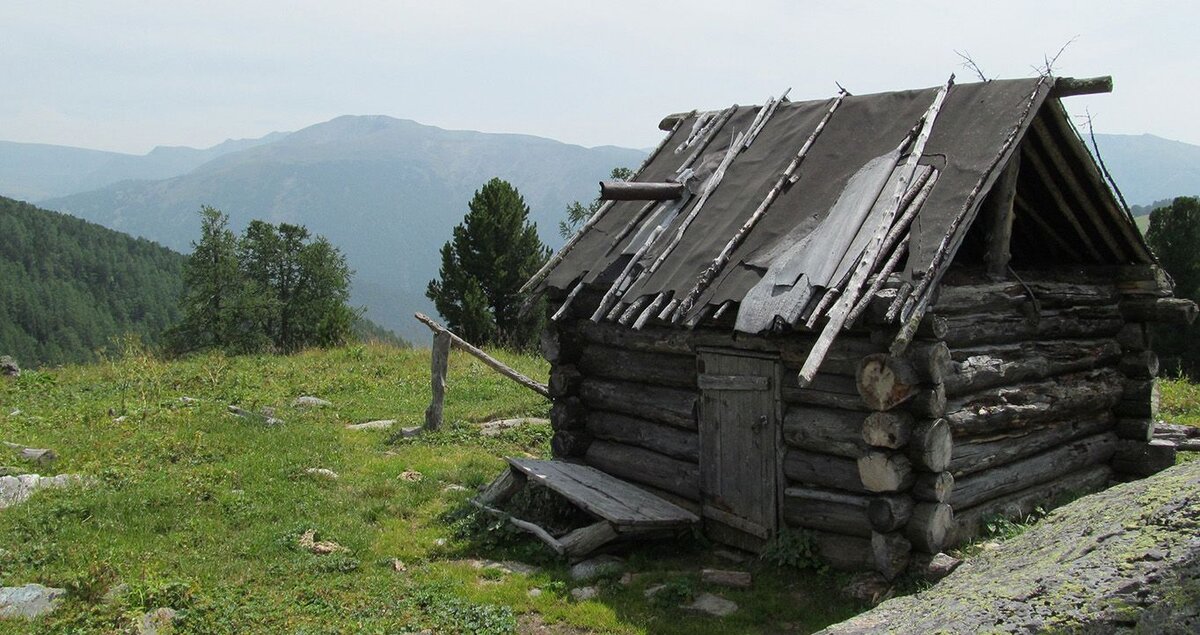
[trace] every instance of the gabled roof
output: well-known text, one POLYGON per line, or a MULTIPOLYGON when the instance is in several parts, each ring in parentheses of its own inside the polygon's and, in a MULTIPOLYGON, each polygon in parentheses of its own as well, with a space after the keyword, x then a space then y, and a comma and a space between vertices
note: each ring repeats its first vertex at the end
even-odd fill
POLYGON ((848 288, 891 266, 914 292, 900 321, 920 311, 958 250, 988 192, 1015 155, 1033 127, 1038 138, 1034 154, 1044 181, 1050 203, 1033 205, 1041 217, 1075 213, 1074 226, 1084 234, 1062 242, 1089 242, 1087 256, 1109 264, 1153 262, 1142 238, 1105 183, 1051 91, 1054 77, 976 83, 812 101, 771 100, 764 106, 734 106, 723 111, 689 114, 681 120, 633 179, 640 182, 684 181, 687 189, 681 200, 610 202, 556 258, 538 288, 569 292, 585 287, 607 291, 596 317, 641 326, 659 319, 690 326, 716 311, 738 306, 738 330, 757 332, 786 323, 801 326, 823 321, 839 294, 865 292, 848 288), (1091 240, 1090 223, 1106 238, 1091 240), (921 148, 916 161, 909 161, 913 148, 921 148))

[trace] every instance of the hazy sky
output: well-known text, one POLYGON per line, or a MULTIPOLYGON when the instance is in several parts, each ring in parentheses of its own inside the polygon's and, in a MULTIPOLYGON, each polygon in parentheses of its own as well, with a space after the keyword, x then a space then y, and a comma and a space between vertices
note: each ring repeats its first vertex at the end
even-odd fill
POLYGON ((200 2, 5 0, 0 4, 0 139, 69 145, 141 153, 157 145, 210 146, 227 138, 256 137, 275 130, 293 130, 344 114, 383 114, 448 128, 527 133, 585 145, 653 146, 661 136, 655 125, 663 115, 681 110, 758 103, 790 86, 792 100, 833 96, 838 80, 854 94, 937 85, 954 71, 962 82, 973 78, 954 51, 967 51, 990 77, 1029 76, 1044 57, 1076 37, 1054 68, 1062 76, 1114 75, 1115 93, 1067 100, 1073 114, 1089 109, 1099 132, 1155 134, 1200 145, 1200 50, 1198 2, 1056 2, 1052 0, 989 2, 824 2, 729 0, 580 2, 567 0, 269 2, 212 0, 200 2))

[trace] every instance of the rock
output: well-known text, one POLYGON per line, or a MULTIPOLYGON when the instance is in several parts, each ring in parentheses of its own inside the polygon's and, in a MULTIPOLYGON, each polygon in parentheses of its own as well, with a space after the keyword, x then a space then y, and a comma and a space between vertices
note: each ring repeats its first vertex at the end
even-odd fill
POLYGON ((418 482, 423 480, 423 474, 417 471, 407 470, 402 472, 399 476, 400 479, 405 481, 412 482, 418 482))
POLYGON ((157 635, 165 629, 173 624, 177 616, 177 612, 173 609, 165 607, 161 607, 143 614, 137 626, 137 633, 140 635, 157 635))
POLYGON ((269 426, 283 425, 283 421, 274 417, 274 409, 264 408, 264 414, 254 413, 238 406, 231 404, 228 408, 228 412, 241 418, 262 423, 269 426))
POLYGON ((852 578, 842 589, 842 594, 847 598, 867 604, 877 604, 890 597, 894 591, 891 584, 884 576, 874 572, 860 574, 852 578))
POLYGON ((66 593, 66 589, 48 587, 38 584, 28 584, 18 587, 0 587, 0 618, 25 618, 32 619, 51 612, 57 608, 62 598, 66 593))
POLYGON ((752 576, 749 572, 712 569, 702 569, 701 574, 701 580, 703 583, 736 588, 749 588, 752 584, 752 576))
POLYGON ((718 617, 724 617, 730 615, 738 610, 738 606, 735 602, 711 593, 702 593, 695 597, 692 603, 684 605, 680 608, 687 610, 699 612, 718 617))
POLYGON ((465 492, 469 491, 468 488, 458 484, 447 484, 442 490, 443 493, 450 493, 465 492))
POLYGON ((364 423, 352 424, 346 426, 346 430, 385 430, 391 428, 396 422, 396 420, 389 419, 387 420, 377 420, 365 422, 364 423))
POLYGON ((623 571, 625 564, 624 560, 618 557, 604 554, 582 561, 572 566, 569 572, 571 579, 578 581, 585 581, 608 575, 614 575, 623 571))
POLYGON ((51 449, 25 447, 19 444, 5 441, 1 444, 14 452, 23 460, 45 467, 53 463, 57 458, 57 454, 51 449))
POLYGON ((179 397, 179 401, 182 405, 187 406, 193 405, 199 403, 200 400, 198 399, 186 396, 179 397))
POLYGON ((514 418, 510 419, 503 419, 486 422, 480 425, 481 433, 485 436, 497 436, 507 430, 527 425, 549 425, 549 419, 533 418, 514 418))
POLYGON ((8 355, 0 356, 0 376, 11 377, 18 377, 22 371, 14 358, 8 355))
POLYGON ((330 407, 334 404, 326 400, 311 396, 301 396, 294 399, 291 405, 294 408, 319 408, 330 407))
POLYGON ((298 539, 298 544, 301 548, 318 555, 323 555, 338 552, 350 551, 347 548, 333 541, 317 541, 315 538, 315 530, 309 529, 298 539))
POLYGON ((962 560, 948 555, 944 553, 938 553, 933 556, 925 569, 925 577, 931 581, 938 581, 946 577, 962 564, 962 560))
POLYGON ((466 561, 473 567, 477 569, 492 569, 501 571, 506 574, 517 573, 525 575, 532 575, 542 571, 539 567, 515 561, 473 560, 466 561))
POLYGON ((8 416, 13 417, 14 417, 18 416, 22 414, 22 411, 18 408, 14 408, 13 410, 9 412, 8 416))
POLYGON ((79 475, 69 474, 62 474, 50 477, 43 477, 37 474, 23 474, 15 476, 0 476, 0 509, 23 502, 31 496, 35 490, 43 488, 56 488, 81 483, 83 479, 79 475))
POLYGON ((415 438, 421 435, 424 431, 422 427, 418 426, 408 427, 401 428, 400 433, 401 438, 415 438))
POLYGON ((407 567, 404 562, 399 559, 393 559, 390 561, 390 565, 393 570, 398 573, 403 573, 407 571, 407 567))
POLYGON ((325 468, 305 468, 305 473, 309 475, 325 478, 332 480, 336 480, 340 477, 335 471, 325 468))
POLYGON ((648 587, 644 590, 643 594, 645 599, 651 599, 668 586, 664 584, 656 584, 648 587))
POLYGON ((846 622, 829 627, 824 633, 842 635, 877 632, 883 624, 890 633, 975 632, 1200 633, 1200 492, 1200 461, 1179 464, 1148 478, 1121 484, 1065 505, 997 548, 977 555, 933 587, 915 595, 892 599, 846 622), (1154 558, 1144 557, 1155 550, 1154 558))
POLYGON ((101 598, 101 602, 105 604, 113 604, 119 602, 122 598, 129 590, 129 585, 125 583, 119 583, 108 588, 101 598))
POLYGON ((542 589, 536 587, 528 590, 526 595, 531 598, 536 598, 541 596, 543 592, 542 589))
POLYGON ((570 591, 571 597, 577 601, 583 601, 596 598, 599 594, 599 589, 595 586, 586 586, 582 587, 574 588, 570 591))
POLYGON ((437 547, 443 547, 447 545, 448 541, 443 538, 439 538, 434 540, 434 545, 437 547))
POLYGON ((122 415, 111 420, 115 423, 122 423, 127 420, 127 416, 126 415, 122 415))

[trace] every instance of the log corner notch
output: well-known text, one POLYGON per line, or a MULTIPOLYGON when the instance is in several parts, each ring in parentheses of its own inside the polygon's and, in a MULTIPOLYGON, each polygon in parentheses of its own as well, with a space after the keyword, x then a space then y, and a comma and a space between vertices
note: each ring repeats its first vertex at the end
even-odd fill
POLYGON ((616 181, 600 181, 600 199, 607 201, 646 201, 679 200, 683 195, 685 187, 683 183, 671 181, 663 182, 633 182, 616 180, 616 181))
POLYGON ((430 405, 426 411, 425 427, 429 430, 436 430, 441 424, 446 375, 448 370, 448 357, 451 346, 464 351, 479 359, 502 375, 535 392, 549 399, 550 393, 547 386, 533 380, 502 363, 458 336, 451 331, 422 313, 417 312, 414 317, 433 331, 434 336, 431 354, 431 380, 432 396, 430 405))
POLYGON ((1073 96, 1109 93, 1113 92, 1113 78, 1109 76, 1097 76, 1099 77, 1083 78, 1061 77, 1056 78, 1048 96, 1055 98, 1061 98, 1073 96))

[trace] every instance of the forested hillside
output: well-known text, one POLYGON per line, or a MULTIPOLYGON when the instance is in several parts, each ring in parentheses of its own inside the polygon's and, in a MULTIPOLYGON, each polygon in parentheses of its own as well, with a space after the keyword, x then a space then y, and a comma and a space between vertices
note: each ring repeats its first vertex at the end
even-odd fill
POLYGON ((140 335, 146 343, 156 343, 161 333, 177 319, 183 256, 148 240, 136 238, 63 214, 45 210, 0 196, 0 353, 14 356, 24 367, 91 360, 98 349, 108 346, 113 338, 130 332, 140 335))

